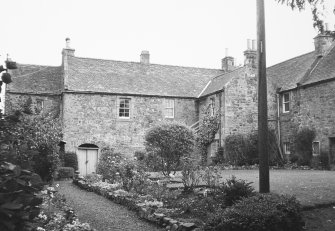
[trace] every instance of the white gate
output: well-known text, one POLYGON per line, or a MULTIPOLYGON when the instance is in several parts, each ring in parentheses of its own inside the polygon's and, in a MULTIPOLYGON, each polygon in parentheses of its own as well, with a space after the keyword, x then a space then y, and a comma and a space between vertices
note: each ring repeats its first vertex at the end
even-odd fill
POLYGON ((96 173, 97 164, 98 160, 98 150, 97 148, 79 147, 78 148, 77 154, 78 160, 78 168, 80 175, 86 176, 87 175, 92 173, 96 173))

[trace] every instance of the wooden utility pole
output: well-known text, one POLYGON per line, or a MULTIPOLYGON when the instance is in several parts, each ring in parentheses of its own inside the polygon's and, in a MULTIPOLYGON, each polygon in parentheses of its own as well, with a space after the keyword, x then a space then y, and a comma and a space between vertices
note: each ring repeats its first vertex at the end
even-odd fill
POLYGON ((264 3, 264 0, 257 0, 257 42, 258 47, 257 51, 258 73, 258 142, 259 164, 259 193, 269 193, 270 189, 269 176, 268 149, 268 127, 267 104, 267 93, 266 70, 266 54, 265 31, 264 3))

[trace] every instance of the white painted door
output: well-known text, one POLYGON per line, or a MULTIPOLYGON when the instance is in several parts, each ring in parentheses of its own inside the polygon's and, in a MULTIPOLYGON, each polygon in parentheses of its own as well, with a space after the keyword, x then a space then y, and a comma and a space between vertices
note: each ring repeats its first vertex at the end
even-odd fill
POLYGON ((77 153, 78 161, 78 166, 80 174, 81 175, 85 176, 94 172, 96 172, 96 170, 98 159, 98 149, 91 149, 83 148, 79 148, 77 153))

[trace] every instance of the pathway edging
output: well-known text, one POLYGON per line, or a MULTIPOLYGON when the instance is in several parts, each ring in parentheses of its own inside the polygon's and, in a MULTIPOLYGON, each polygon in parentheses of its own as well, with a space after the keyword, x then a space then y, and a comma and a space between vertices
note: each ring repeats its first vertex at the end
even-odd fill
POLYGON ((153 208, 148 207, 143 203, 136 203, 131 197, 117 194, 99 189, 98 187, 94 187, 85 181, 81 179, 74 179, 73 182, 74 184, 83 189, 94 192, 118 204, 124 205, 130 210, 136 211, 139 217, 148 221, 155 223, 160 226, 165 228, 166 230, 175 231, 199 231, 200 229, 193 223, 187 223, 178 221, 169 217, 162 213, 156 213, 153 208))

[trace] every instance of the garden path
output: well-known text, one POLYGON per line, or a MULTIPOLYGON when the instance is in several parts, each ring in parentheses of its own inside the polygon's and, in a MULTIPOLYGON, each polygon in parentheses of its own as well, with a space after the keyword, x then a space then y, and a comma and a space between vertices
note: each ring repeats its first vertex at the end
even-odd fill
POLYGON ((80 221, 89 223, 91 226, 99 231, 134 231, 158 231, 165 230, 156 226, 145 221, 139 219, 135 212, 129 210, 123 206, 116 204, 109 200, 92 192, 89 192, 82 190, 74 185, 73 185, 71 181, 58 181, 60 182, 55 182, 61 185, 57 188, 60 193, 65 195, 67 203, 74 209, 80 221))

